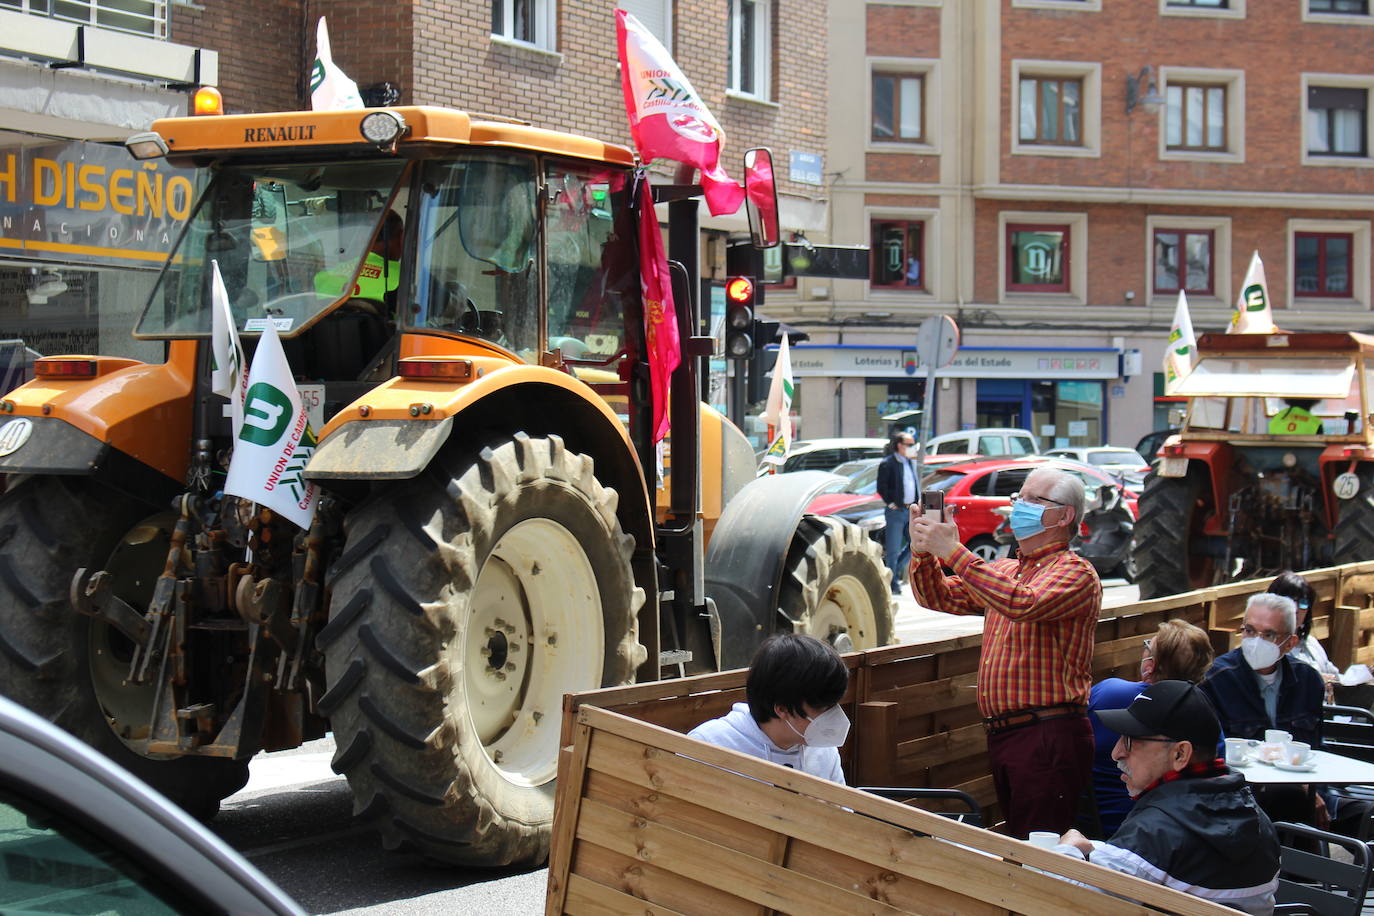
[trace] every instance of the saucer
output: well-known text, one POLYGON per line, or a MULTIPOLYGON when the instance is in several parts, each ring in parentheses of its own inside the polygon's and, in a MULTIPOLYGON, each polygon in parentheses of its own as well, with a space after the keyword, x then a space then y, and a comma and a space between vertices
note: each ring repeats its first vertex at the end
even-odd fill
POLYGON ((1294 772, 1313 772, 1316 768, 1316 761, 1311 761, 1296 765, 1281 761, 1275 761, 1272 765, 1277 769, 1294 772))

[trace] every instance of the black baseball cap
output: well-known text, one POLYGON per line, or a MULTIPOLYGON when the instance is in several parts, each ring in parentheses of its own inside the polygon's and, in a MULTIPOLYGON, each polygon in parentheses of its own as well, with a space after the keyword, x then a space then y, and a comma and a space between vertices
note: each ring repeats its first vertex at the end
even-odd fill
POLYGON ((1119 734, 1140 737, 1160 735, 1176 740, 1188 740, 1197 748, 1204 750, 1215 747, 1220 737, 1220 724, 1211 703, 1195 684, 1180 680, 1163 680, 1149 686, 1125 709, 1097 710, 1097 715, 1103 724, 1119 734))

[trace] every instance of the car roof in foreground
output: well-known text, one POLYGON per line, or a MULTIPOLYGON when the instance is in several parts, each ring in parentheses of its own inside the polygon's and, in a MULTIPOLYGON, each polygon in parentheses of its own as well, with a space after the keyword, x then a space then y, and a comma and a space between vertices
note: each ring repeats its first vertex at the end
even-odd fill
POLYGON ((0 696, 0 786, 21 797, 40 804, 105 842, 207 912, 303 915, 304 911, 263 874, 226 843, 148 785, 94 749, 7 698, 0 696))

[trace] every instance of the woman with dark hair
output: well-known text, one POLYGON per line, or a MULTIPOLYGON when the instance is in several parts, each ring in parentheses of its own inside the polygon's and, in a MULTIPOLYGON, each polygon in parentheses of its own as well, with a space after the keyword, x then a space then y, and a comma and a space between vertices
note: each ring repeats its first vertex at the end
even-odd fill
POLYGON ((1310 633, 1312 624, 1311 611, 1315 598, 1315 591, 1303 576, 1293 571, 1285 571, 1274 579, 1267 591, 1287 597, 1294 601, 1297 607, 1297 628, 1295 634, 1298 638, 1297 645, 1288 653, 1293 660, 1302 662, 1312 667, 1321 675, 1326 686, 1327 702, 1332 700, 1333 685, 1337 682, 1340 671, 1329 659, 1320 642, 1310 633))
POLYGON ((1092 686, 1090 695, 1089 716, 1094 735, 1093 788, 1103 835, 1111 836, 1131 809, 1133 802, 1121 778, 1121 771, 1111 754, 1120 736, 1106 727, 1099 719, 1096 711, 1106 709, 1124 709, 1149 685, 1165 680, 1200 681, 1213 660, 1213 652, 1206 631, 1181 619, 1165 621, 1153 636, 1143 640, 1139 681, 1111 677, 1092 686))

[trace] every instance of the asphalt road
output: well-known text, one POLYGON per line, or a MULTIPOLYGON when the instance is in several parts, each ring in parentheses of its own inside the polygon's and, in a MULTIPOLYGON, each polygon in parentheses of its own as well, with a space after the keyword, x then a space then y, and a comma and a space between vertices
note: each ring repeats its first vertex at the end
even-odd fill
MULTIPOLYGON (((352 798, 344 779, 328 768, 334 743, 327 737, 291 751, 257 756, 252 762, 250 784, 226 801, 211 827, 298 901, 307 912, 322 914, 365 914, 525 916, 542 912, 547 870, 479 870, 437 866, 413 856, 386 852, 375 833, 351 823, 352 798)), ((981 630, 981 618, 961 618, 924 610, 906 593, 899 599, 895 633, 902 642, 931 641, 981 630)), ((1105 581, 1104 605, 1113 606, 1137 600, 1138 590, 1120 580, 1105 581)))

